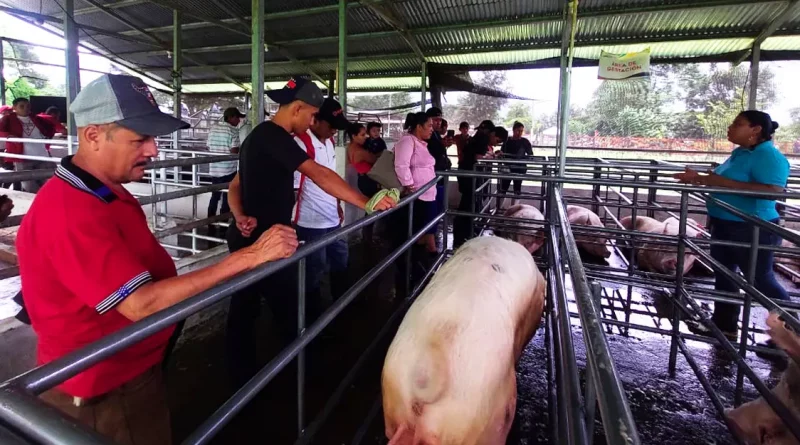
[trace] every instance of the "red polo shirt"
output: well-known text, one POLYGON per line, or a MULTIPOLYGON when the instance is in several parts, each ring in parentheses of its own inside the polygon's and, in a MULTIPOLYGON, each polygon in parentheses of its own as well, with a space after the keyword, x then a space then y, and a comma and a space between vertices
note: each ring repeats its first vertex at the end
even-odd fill
MULTIPOLYGON (((173 261, 149 230, 145 215, 136 199, 126 191, 115 193, 93 176, 73 164, 70 157, 65 157, 56 171, 55 176, 42 187, 25 217, 17 235, 17 249, 24 301, 38 339, 37 355, 39 364, 50 362, 131 324, 115 307, 138 288, 147 283, 175 276, 176 270, 173 261)), ((173 329, 169 328, 121 352, 64 382, 59 388, 69 395, 86 398, 103 394, 136 377, 162 360, 165 348, 173 329)))

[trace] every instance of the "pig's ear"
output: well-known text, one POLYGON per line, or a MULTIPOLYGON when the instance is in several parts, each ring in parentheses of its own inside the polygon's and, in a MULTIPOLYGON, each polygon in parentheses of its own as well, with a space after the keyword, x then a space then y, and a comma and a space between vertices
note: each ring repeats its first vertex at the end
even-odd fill
POLYGON ((667 271, 671 270, 675 270, 676 272, 677 266, 677 259, 675 258, 667 258, 669 259, 664 259, 662 262, 662 270, 667 271))

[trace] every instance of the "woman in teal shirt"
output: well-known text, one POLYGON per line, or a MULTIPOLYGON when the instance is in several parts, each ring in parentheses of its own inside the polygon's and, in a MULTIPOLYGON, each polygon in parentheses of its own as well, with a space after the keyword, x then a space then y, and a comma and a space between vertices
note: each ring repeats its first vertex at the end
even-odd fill
MULTIPOLYGON (((750 191, 781 192, 787 185, 790 169, 789 160, 773 145, 772 138, 779 125, 767 114, 759 111, 751 110, 741 113, 728 128, 728 140, 738 146, 724 163, 704 175, 687 168, 686 172, 676 175, 681 182, 750 191)), ((752 238, 752 224, 747 222, 709 201, 707 207, 712 239, 750 243, 752 238)), ((755 287, 771 299, 788 301, 789 297, 783 287, 777 282, 773 270, 773 252, 760 250, 756 262, 755 287)), ((777 224, 779 219, 775 200, 725 194, 711 194, 716 198, 746 213, 777 224)), ((734 271, 738 267, 747 274, 749 262, 749 249, 712 245, 710 255, 727 268, 734 271)), ((739 305, 715 302, 713 321, 730 339, 736 339, 739 314, 739 305)), ((738 286, 726 277, 716 274, 715 289, 720 291, 739 292, 738 286)), ((780 237, 766 230, 761 230, 759 244, 776 246, 781 243, 780 237)))

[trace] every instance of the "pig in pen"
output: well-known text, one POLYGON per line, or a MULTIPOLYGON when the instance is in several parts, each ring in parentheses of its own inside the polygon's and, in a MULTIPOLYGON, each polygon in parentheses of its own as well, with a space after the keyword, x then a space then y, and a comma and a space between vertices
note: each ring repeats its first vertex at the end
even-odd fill
MULTIPOLYGON (((792 299, 788 301, 775 301, 760 294, 741 277, 737 284, 745 296, 714 290, 714 272, 727 277, 708 252, 711 245, 727 243, 710 238, 705 223, 706 190, 686 187, 664 181, 685 166, 663 162, 597 160, 567 161, 567 178, 554 178, 553 183, 564 183, 564 199, 571 204, 597 211, 605 226, 587 230, 573 225, 575 236, 605 238, 614 254, 605 261, 590 261, 585 264, 588 279, 601 283, 598 295, 606 331, 628 336, 632 330, 669 338, 669 357, 665 357, 670 376, 675 376, 678 352, 682 353, 710 401, 709 408, 717 409, 716 422, 728 428, 728 438, 722 442, 749 443, 737 435, 725 416, 725 410, 738 406, 743 400, 760 397, 773 386, 798 388, 791 384, 777 385, 774 375, 780 375, 781 357, 786 358, 779 349, 763 347, 757 340, 767 340, 764 328, 767 310, 783 310, 792 323, 796 323, 797 293, 793 283, 780 278, 792 299), (739 324, 741 333, 731 350, 722 344, 708 316, 715 302, 734 302, 745 309, 739 324), (708 363, 709 349, 696 349, 698 344, 712 344, 713 357, 720 356, 734 367, 734 382, 708 380, 707 375, 700 376, 703 364, 713 369, 714 363, 708 363), (632 218, 653 219, 659 230, 642 230, 632 234, 625 226, 632 218), (776 366, 753 357, 753 351, 762 356, 778 357, 776 366), (653 267, 662 263, 665 254, 674 268, 653 267), (773 370, 773 379, 752 370, 773 370), (737 359, 725 354, 737 354, 737 359)), ((756 249, 774 252, 777 261, 781 258, 795 258, 798 252, 793 246, 759 245, 756 249)), ((792 204, 778 201, 785 224, 790 228, 799 221, 792 204)), ((542 158, 526 160, 529 170, 551 171, 555 166, 542 158)), ((545 196, 531 196, 533 187, 527 186, 519 198, 532 205, 545 196)), ((548 182, 545 178, 530 175, 525 184, 548 182)), ((786 416, 777 418, 779 423, 790 425, 786 416)), ((781 433, 794 438, 791 427, 781 433)), ((750 243, 731 243, 749 249, 750 243)), ((769 440, 758 443, 793 443, 769 440)), ((786 239, 792 235, 778 228, 786 239)), ((794 405, 785 413, 796 414, 794 405)), ((735 271, 747 277, 748 270, 735 271)), ((774 230, 770 224, 760 230, 774 230)))
MULTIPOLYGON (((534 256, 547 285, 542 326, 517 363, 517 412, 506 443, 588 443, 591 437, 597 443, 687 443, 671 428, 658 433, 651 419, 641 417, 648 405, 662 407, 661 401, 652 401, 647 381, 626 379, 632 364, 618 348, 632 332, 642 331, 669 338, 674 344, 676 373, 687 367, 677 361, 677 352, 682 353, 688 366, 698 365, 698 377, 706 375, 695 356, 708 353, 693 346, 694 342, 721 343, 717 337, 710 339, 685 332, 685 321, 692 320, 712 327, 701 303, 736 300, 737 296, 717 293, 710 289, 708 276, 694 269, 684 276, 676 263, 676 276, 638 269, 635 259, 632 268, 617 251, 618 244, 641 239, 617 226, 617 221, 635 211, 644 216, 651 209, 655 218, 662 222, 676 212, 677 219, 700 207, 669 199, 658 193, 655 200, 642 201, 646 194, 636 192, 634 185, 645 190, 647 183, 615 178, 620 167, 635 171, 630 165, 618 166, 597 162, 603 171, 616 172, 598 180, 577 173, 583 168, 570 162, 566 178, 556 178, 530 169, 529 181, 539 183, 519 198, 538 207, 544 217, 528 225, 544 233, 545 243, 534 256), (593 262, 581 260, 581 242, 589 242, 604 238, 614 253, 607 258, 599 257, 593 262), (605 226, 571 224, 568 205, 579 206, 595 213, 605 226), (654 311, 642 289, 668 290, 665 307, 674 311, 665 318, 654 311), (599 193, 587 197, 571 186, 570 181, 591 189, 597 184, 612 196, 627 196, 615 202, 599 193), (531 394, 540 388, 545 407, 540 424, 531 394), (532 383, 533 373, 540 372, 546 377, 532 383), (681 323, 676 333, 672 328, 673 317, 681 323), (566 182, 562 191, 548 186, 566 182), (669 431, 676 440, 664 440, 669 431), (630 298, 624 293, 633 288, 630 298)), ((381 398, 370 398, 370 405, 341 409, 349 388, 365 376, 358 373, 369 367, 370 357, 384 359, 380 339, 390 339, 406 309, 453 252, 443 251, 422 282, 416 283, 411 294, 399 296, 401 303, 318 411, 305 403, 298 384, 297 443, 331 443, 332 438, 323 426, 347 410, 364 419, 348 440, 352 443, 386 443, 381 398), (310 422, 304 415, 314 414, 310 422)), ((353 288, 261 371, 255 378, 187 439, 187 443, 205 443, 232 417, 294 359, 304 357, 304 348, 363 290, 366 283, 383 273, 392 262, 405 260, 404 254, 422 232, 418 233, 368 271, 353 288)), ((702 424, 722 442, 735 440, 725 432, 724 411, 738 406, 734 396, 718 396, 712 380, 698 378, 719 410, 718 425, 702 424)), ((711 244, 707 239, 659 235, 666 245, 693 251, 699 262, 715 265, 700 253, 711 244)), ((775 398, 765 395, 779 385, 771 383, 741 387, 742 401, 762 396, 768 405, 775 398)), ((480 206, 484 213, 471 215, 475 228, 491 228, 493 222, 515 224, 504 216, 485 212, 486 205, 480 206)), ((640 359, 639 349, 659 355, 660 350, 649 350, 650 340, 643 340, 623 352, 640 359)), ((777 309, 750 289, 753 319, 765 319, 755 312, 755 303, 777 309)), ((734 363, 748 381, 758 381, 758 370, 734 363)), ((331 235, 329 239, 357 230, 383 216, 375 215, 372 219, 331 235)), ((660 355, 657 367, 647 369, 649 375, 670 367, 669 357, 660 355)), ((661 417, 655 420, 669 420, 688 429, 693 418, 661 417)), ((35 382, 53 372, 53 367, 26 377, 35 382)), ((298 258, 330 241, 326 239, 304 248, 298 258)), ((155 319, 160 323, 169 323, 177 314, 169 312, 155 319)), ((531 162, 551 172, 554 165, 543 159, 531 162)), ((680 380, 680 391, 696 396, 688 382, 680 380)), ((222 293, 204 297, 207 305, 224 297, 222 293)), ((689 431, 692 439, 709 437, 697 429, 689 431)), ((16 399, 3 406, 12 412, 21 402, 16 399)), ((745 352, 754 352, 749 329, 745 352)), ((736 344, 724 349, 741 358, 736 344)), ((16 415, 6 410, 0 414, 5 422, 16 415)), ((440 218, 451 219, 460 213, 452 210, 440 218)), ((27 380, 19 380, 10 387, 25 387, 27 380)), ((670 380, 646 376, 660 385, 670 380)), ((151 320, 144 324, 145 329, 157 329, 151 320)), ((36 413, 33 424, 42 425, 36 413)), ((182 308, 181 316, 189 313, 191 309, 182 308)), ((490 195, 492 182, 484 190, 490 195)), ((672 343, 663 349, 672 352, 672 343)), ((643 171, 651 175, 649 164, 643 171)), ((668 185, 665 189, 682 190, 668 185)))

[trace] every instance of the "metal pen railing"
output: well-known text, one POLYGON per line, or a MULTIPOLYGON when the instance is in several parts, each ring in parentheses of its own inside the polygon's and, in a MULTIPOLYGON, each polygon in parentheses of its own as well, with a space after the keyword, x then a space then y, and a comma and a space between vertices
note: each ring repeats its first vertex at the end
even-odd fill
MULTIPOLYGON (((427 190, 435 185, 438 177, 404 199, 393 209, 371 215, 349 226, 335 231, 308 245, 304 245, 290 258, 265 264, 231 279, 208 290, 113 333, 88 346, 28 372, 0 385, 0 422, 31 439, 42 443, 55 444, 108 444, 109 441, 36 398, 36 395, 50 389, 114 354, 143 340, 156 333, 294 263, 301 262, 310 254, 356 231, 409 205, 427 190)), ((299 356, 304 347, 320 333, 364 288, 385 270, 431 228, 443 218, 444 213, 417 232, 357 282, 312 325, 301 332, 297 339, 279 354, 193 433, 184 443, 191 444, 207 443, 250 400, 282 369, 293 359, 299 356)), ((298 299, 299 313, 304 314, 305 296, 302 291, 298 299)), ((299 289, 304 292, 304 276, 300 273, 299 289)), ((298 417, 302 419, 302 411, 298 411, 298 417)), ((299 410, 304 406, 298 403, 299 410)))

